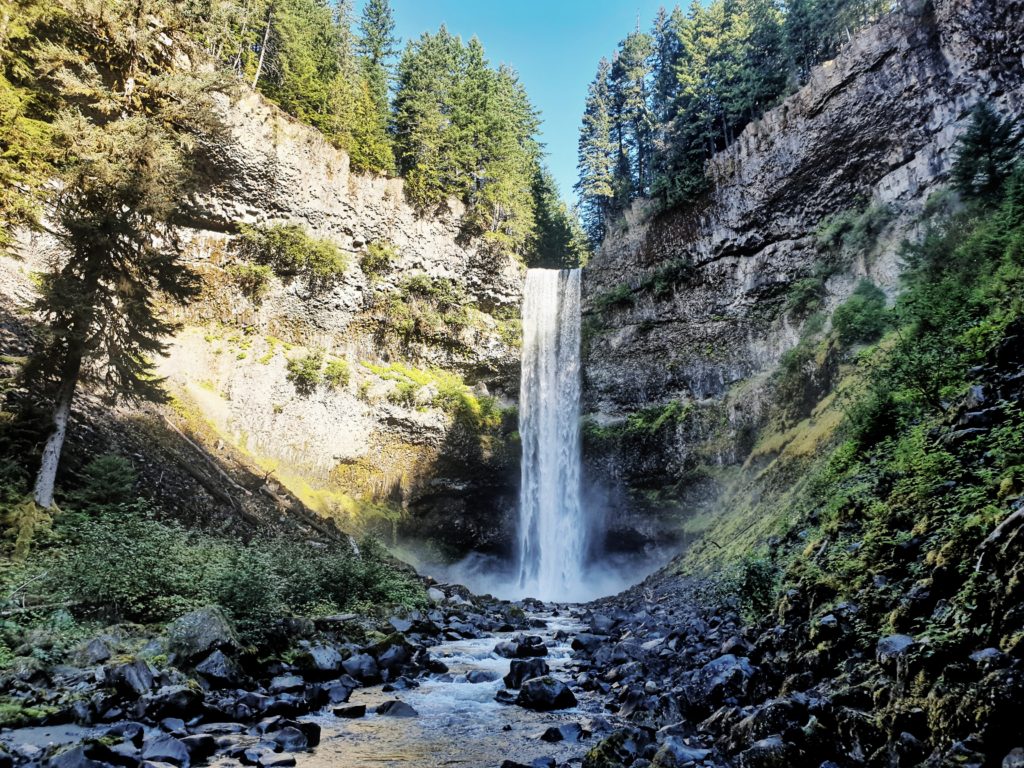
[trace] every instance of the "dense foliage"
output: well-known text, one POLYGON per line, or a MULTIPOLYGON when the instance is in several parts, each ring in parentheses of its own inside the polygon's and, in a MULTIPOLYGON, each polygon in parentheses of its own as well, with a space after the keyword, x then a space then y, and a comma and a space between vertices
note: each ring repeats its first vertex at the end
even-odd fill
MULTIPOLYGON (((47 614, 55 602, 81 620, 164 622, 197 607, 214 604, 224 607, 245 639, 260 644, 276 632, 276 622, 285 616, 330 614, 346 610, 373 611, 377 606, 420 603, 423 589, 405 572, 397 569, 378 542, 367 539, 356 548, 347 544, 307 542, 293 537, 262 538, 249 543, 186 529, 176 523, 158 519, 151 504, 137 495, 135 476, 128 461, 116 456, 100 456, 83 469, 79 483, 61 498, 62 511, 50 525, 33 530, 33 546, 19 562, 6 561, 0 575, 5 600, 17 595, 18 602, 45 607, 24 614, 26 622, 47 614)), ((21 491, 11 465, 6 465, 0 490, 5 498, 16 499, 21 491)))
POLYGON ((654 196, 667 206, 695 200, 705 189, 704 162, 732 141, 744 127, 808 77, 811 66, 830 58, 853 30, 877 18, 891 7, 889 0, 797 0, 784 4, 776 0, 715 0, 709 4, 694 3, 689 10, 660 11, 649 34, 638 29, 623 39, 611 60, 603 59, 589 90, 579 141, 579 192, 586 231, 595 243, 607 233, 610 222, 636 197, 654 196))

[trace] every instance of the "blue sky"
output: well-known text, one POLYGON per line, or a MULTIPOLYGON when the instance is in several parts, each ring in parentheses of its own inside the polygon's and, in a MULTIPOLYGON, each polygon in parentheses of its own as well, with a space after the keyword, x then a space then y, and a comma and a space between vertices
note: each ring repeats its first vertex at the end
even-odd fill
POLYGON ((482 41, 492 64, 506 63, 516 69, 544 120, 541 139, 546 144, 549 164, 567 200, 573 201, 572 187, 576 176, 576 147, 579 123, 583 110, 587 86, 594 75, 600 56, 612 54, 619 40, 635 27, 638 14, 643 29, 648 30, 659 6, 675 4, 664 0, 456 0, 391 0, 396 20, 396 32, 406 41, 426 31, 435 31, 443 22, 452 33, 468 39, 475 34, 482 41))

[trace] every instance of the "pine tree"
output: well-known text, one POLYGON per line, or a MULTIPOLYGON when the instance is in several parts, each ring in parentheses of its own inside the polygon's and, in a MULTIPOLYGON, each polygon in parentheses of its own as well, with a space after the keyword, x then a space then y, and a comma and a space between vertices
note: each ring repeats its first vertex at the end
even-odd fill
MULTIPOLYGON (((52 397, 52 430, 46 442, 33 496, 40 507, 52 506, 55 480, 76 390, 83 375, 101 381, 113 397, 161 397, 159 383, 154 377, 152 358, 165 348, 162 339, 174 326, 158 310, 157 297, 182 303, 196 291, 196 278, 179 260, 181 252, 173 224, 187 196, 193 172, 188 158, 195 134, 212 130, 210 94, 215 85, 197 70, 178 70, 173 59, 182 49, 165 43, 180 21, 172 4, 151 0, 114 8, 99 0, 62 5, 65 45, 35 48, 39 87, 48 89, 62 111, 54 129, 63 181, 52 203, 54 233, 67 257, 42 277, 40 295, 35 308, 46 324, 46 338, 26 368, 26 376, 52 397)), ((187 49, 187 40, 178 35, 177 44, 187 49)))
POLYGON ((533 195, 536 211, 536 226, 537 234, 527 266, 549 268, 573 268, 585 265, 589 255, 586 235, 582 228, 578 217, 560 197, 554 177, 547 168, 538 167, 534 176, 533 195))
POLYGON ((637 196, 646 194, 649 190, 653 144, 654 118, 649 104, 654 43, 650 35, 637 31, 627 36, 620 44, 611 72, 611 87, 613 111, 613 131, 617 139, 619 154, 617 181, 624 193, 619 202, 624 205, 637 196))
POLYGON ((987 102, 979 102, 973 109, 970 124, 958 142, 952 176, 954 186, 965 196, 990 201, 998 197, 1005 181, 1011 174, 1017 159, 1017 151, 1024 133, 1016 134, 1011 119, 1002 119, 987 102))
POLYGON ((609 81, 612 67, 606 58, 599 62, 598 72, 589 87, 578 146, 578 166, 579 180, 574 187, 580 200, 583 226, 592 244, 600 243, 606 233, 614 196, 615 148, 612 137, 609 81))
POLYGON ((360 136, 357 153, 353 158, 354 164, 359 170, 394 171, 394 159, 388 127, 390 122, 389 85, 392 73, 392 61, 400 41, 394 34, 395 24, 388 0, 368 0, 362 14, 358 47, 362 62, 362 76, 365 82, 357 96, 360 114, 357 123, 360 136), (372 109, 368 109, 364 99, 368 93, 372 109))

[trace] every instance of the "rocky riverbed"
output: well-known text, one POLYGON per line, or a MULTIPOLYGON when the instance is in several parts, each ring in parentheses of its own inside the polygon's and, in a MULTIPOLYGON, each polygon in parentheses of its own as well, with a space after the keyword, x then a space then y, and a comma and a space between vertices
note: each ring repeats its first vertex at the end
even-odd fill
MULTIPOLYGON (((557 606, 529 600, 516 604, 471 595, 462 586, 434 585, 435 608, 376 620, 340 615, 294 625, 299 641, 274 660, 248 658, 215 609, 188 614, 132 656, 110 657, 109 643, 100 637, 80 648, 75 667, 61 666, 11 681, 11 694, 49 715, 39 725, 0 732, 0 766, 71 768, 190 768, 195 765, 325 768, 329 766, 429 766, 635 768, 738 766, 744 768, 952 765, 1020 767, 1024 764, 1024 740, 1012 726, 1016 710, 1008 698, 1003 713, 986 714, 1003 731, 998 755, 984 753, 977 739, 951 739, 930 754, 924 748, 928 724, 909 707, 898 724, 878 718, 879 697, 896 685, 922 649, 915 639, 897 634, 879 639, 874 658, 853 658, 832 668, 811 665, 784 622, 766 631, 745 624, 730 600, 708 586, 662 572, 623 594, 583 606, 557 606)), ((970 663, 1018 680, 1020 662, 992 649, 971 655, 970 663)), ((842 633, 856 606, 836 607, 834 633, 842 633)))

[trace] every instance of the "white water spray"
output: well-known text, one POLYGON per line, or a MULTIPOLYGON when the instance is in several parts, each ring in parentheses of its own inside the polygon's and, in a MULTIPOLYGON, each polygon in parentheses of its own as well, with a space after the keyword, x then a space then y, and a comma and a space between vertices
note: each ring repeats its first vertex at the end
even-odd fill
POLYGON ((527 273, 523 310, 522 373, 519 412, 519 428, 522 444, 522 483, 520 499, 519 592, 545 600, 573 600, 585 590, 582 585, 587 526, 580 500, 580 270, 531 269, 527 273))

